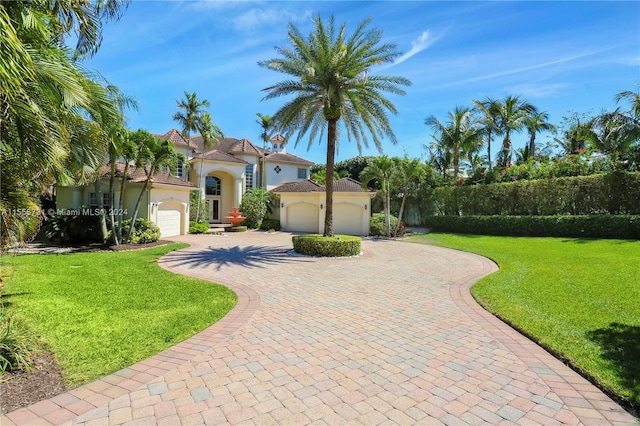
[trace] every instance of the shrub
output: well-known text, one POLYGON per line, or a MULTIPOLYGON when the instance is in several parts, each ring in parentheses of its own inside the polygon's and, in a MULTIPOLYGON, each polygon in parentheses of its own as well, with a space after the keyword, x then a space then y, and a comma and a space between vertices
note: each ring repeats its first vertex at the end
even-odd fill
POLYGON ((199 234, 206 233, 210 228, 210 224, 207 222, 192 222, 190 223, 189 232, 191 234, 199 234))
POLYGON ((497 215, 495 216, 431 216, 424 223, 431 231, 473 234, 507 236, 548 237, 597 238, 640 239, 640 215, 588 215, 572 216, 568 215, 558 216, 511 216, 497 215))
MULTIPOLYGON (((371 218, 370 223, 370 236, 387 236, 387 229, 386 224, 385 217, 384 213, 374 213, 371 218)), ((392 236, 398 223, 398 219, 394 216, 390 214, 390 229, 391 234, 392 236)))
MULTIPOLYGON (((99 216, 86 214, 79 214, 75 215, 70 214, 66 215, 57 215, 50 218, 44 223, 44 230, 46 238, 51 241, 66 243, 67 242, 101 242, 99 216)), ((81 207, 78 211, 89 210, 85 207, 81 207)))
MULTIPOLYGON (((136 220, 134 229, 129 242, 133 244, 143 244, 158 241, 160 237, 160 231, 159 227, 148 219, 138 218, 136 220)), ((123 230, 122 232, 123 236, 128 235, 130 224, 131 226, 131 218, 123 222, 123 230)))
POLYGON ((239 225, 239 226, 225 228, 227 232, 246 232, 248 228, 248 227, 243 225, 239 225))
POLYGON ((279 220, 271 219, 264 219, 260 227, 261 230, 272 230, 279 231, 281 228, 280 222, 279 220))
POLYGON ((32 366, 32 358, 33 346, 31 340, 28 335, 23 332, 6 312, 5 308, 0 303, 0 373, 12 370, 30 370, 32 366))
POLYGON ((513 182, 482 185, 438 187, 434 190, 433 195, 436 206, 436 214, 453 215, 539 215, 547 216, 562 215, 636 214, 640 214, 640 173, 612 173, 610 174, 535 180, 517 180, 513 182))
POLYGON ((199 222, 206 221, 209 215, 209 200, 201 198, 201 194, 199 190, 190 192, 190 197, 189 218, 190 222, 199 222), (200 216, 197 219, 196 216, 200 216))
POLYGON ((292 238, 294 251, 298 253, 312 256, 325 257, 342 257, 355 256, 361 253, 361 237, 342 235, 335 235, 332 237, 326 237, 316 234, 305 235, 295 236, 292 238))
POLYGON ((269 206, 273 195, 269 192, 263 189, 256 188, 246 191, 242 199, 240 210, 246 218, 243 225, 249 228, 259 229, 269 210, 269 206))

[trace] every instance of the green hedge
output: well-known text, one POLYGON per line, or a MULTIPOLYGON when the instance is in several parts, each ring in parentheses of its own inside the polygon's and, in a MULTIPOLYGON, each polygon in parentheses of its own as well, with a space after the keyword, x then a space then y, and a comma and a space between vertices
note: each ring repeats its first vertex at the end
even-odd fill
POLYGON ((298 253, 312 256, 325 257, 343 257, 356 256, 361 253, 361 237, 345 235, 335 235, 332 237, 326 237, 316 234, 308 234, 292 237, 294 251, 298 253))
POLYGON ((587 215, 571 216, 567 215, 559 216, 510 216, 499 215, 495 216, 431 216, 424 221, 424 225, 433 231, 472 234, 507 236, 569 237, 578 238, 604 238, 627 239, 640 239, 640 215, 587 215))
POLYGON ((537 180, 517 181, 509 183, 482 185, 443 187, 436 188, 433 193, 436 214, 451 215, 539 215, 543 216, 562 215, 640 214, 640 173, 616 173, 612 174, 537 180))
POLYGON ((190 222, 189 231, 190 234, 202 234, 208 232, 210 228, 210 224, 207 222, 190 222))

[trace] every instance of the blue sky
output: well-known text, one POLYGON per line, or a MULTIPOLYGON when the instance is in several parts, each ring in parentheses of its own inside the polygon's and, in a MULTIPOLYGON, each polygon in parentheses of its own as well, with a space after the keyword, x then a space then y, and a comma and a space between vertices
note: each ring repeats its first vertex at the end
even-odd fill
MULTIPOLYGON (((346 22, 348 33, 365 18, 372 16, 371 26, 383 30, 383 42, 396 43, 404 55, 393 64, 370 70, 370 74, 403 76, 413 81, 405 96, 389 96, 399 111, 390 121, 399 141, 396 146, 386 139, 383 143, 384 154, 425 158, 424 145, 430 143, 431 129, 424 124, 426 116, 434 115, 442 120, 458 105, 470 106, 473 99, 519 95, 550 114, 550 122, 557 124, 570 112, 593 114, 616 107, 613 96, 623 90, 638 90, 640 83, 640 2, 554 1, 519 2, 350 1, 338 2, 318 1, 255 2, 249 1, 149 1, 133 0, 122 19, 105 27, 103 44, 97 55, 84 63, 138 101, 141 110, 129 113, 129 128, 161 133, 180 126, 171 119, 185 90, 211 102, 209 112, 226 136, 248 139, 259 144, 260 129, 256 122, 256 113, 271 115, 286 99, 263 100, 265 87, 284 79, 285 75, 259 67, 257 61, 278 57, 273 46, 288 45, 287 24, 291 22, 305 34, 310 33, 312 16, 319 12, 324 19, 333 13, 337 23, 346 22)), ((317 141, 307 150, 308 140, 306 136, 295 148, 291 143, 287 151, 318 163, 325 163, 325 141, 317 141)), ((340 140, 336 162, 358 155, 355 142, 340 140)), ((362 155, 378 155, 376 147, 371 145, 362 155)), ((526 135, 515 137, 515 147, 523 146, 526 135)), ((543 134, 541 142, 551 137, 543 134)))

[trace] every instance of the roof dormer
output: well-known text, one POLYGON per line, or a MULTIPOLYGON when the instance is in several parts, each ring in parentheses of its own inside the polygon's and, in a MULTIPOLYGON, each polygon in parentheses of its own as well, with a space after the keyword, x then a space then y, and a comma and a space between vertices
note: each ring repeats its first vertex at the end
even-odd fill
POLYGON ((277 135, 271 138, 270 141, 272 145, 271 147, 271 151, 275 153, 286 153, 286 149, 287 141, 281 134, 277 134, 277 135))

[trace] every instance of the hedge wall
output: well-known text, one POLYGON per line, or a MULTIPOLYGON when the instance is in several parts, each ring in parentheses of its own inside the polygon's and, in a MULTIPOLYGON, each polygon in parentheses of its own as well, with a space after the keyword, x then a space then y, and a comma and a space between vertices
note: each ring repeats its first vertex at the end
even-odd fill
POLYGON ((434 188, 433 199, 436 215, 534 215, 546 216, 551 215, 584 215, 621 214, 640 215, 640 173, 618 173, 612 174, 523 181, 497 184, 445 187, 434 188))
POLYGON ((515 216, 496 215, 492 216, 430 216, 424 221, 424 225, 432 231, 486 235, 509 236, 596 238, 640 239, 640 215, 587 215, 572 216, 568 215, 560 216, 515 216))

